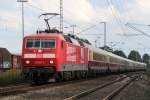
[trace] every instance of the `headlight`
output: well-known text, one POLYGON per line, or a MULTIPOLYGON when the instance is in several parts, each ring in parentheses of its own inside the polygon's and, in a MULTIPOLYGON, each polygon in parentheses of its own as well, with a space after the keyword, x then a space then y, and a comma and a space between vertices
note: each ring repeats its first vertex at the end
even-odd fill
POLYGON ((30 60, 29 62, 27 59, 26 64, 30 64, 30 60))
POLYGON ((40 53, 43 51, 40 49, 37 51, 40 53))
POLYGON ((50 63, 51 64, 55 63, 51 60, 50 63))

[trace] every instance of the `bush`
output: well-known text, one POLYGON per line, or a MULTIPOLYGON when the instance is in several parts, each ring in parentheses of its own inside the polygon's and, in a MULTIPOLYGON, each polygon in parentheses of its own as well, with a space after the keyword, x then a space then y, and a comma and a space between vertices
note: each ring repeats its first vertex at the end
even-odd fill
POLYGON ((22 83, 26 82, 25 81, 25 80, 22 74, 22 71, 20 70, 14 69, 10 69, 12 70, 7 70, 4 72, 0 72, 0 86, 12 85, 22 83))

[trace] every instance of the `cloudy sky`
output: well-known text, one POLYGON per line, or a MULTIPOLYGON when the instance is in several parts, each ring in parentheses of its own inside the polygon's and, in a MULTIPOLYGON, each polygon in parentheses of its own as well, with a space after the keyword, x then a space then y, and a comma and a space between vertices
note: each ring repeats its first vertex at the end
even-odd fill
MULTIPOLYGON (((67 33, 72 31, 71 25, 78 25, 75 29, 75 34, 93 25, 97 26, 79 35, 81 37, 89 39, 91 43, 95 46, 103 46, 103 24, 99 22, 107 21, 107 45, 112 47, 115 49, 119 49, 123 50, 127 54, 134 49, 138 50, 141 54, 150 53, 150 47, 149 45, 150 37, 145 36, 138 32, 132 29, 125 25, 126 23, 130 23, 131 25, 144 32, 150 35, 150 26, 146 26, 150 24, 150 0, 63 0, 64 10, 64 27, 69 27, 63 30, 67 33), (97 40, 97 43, 95 44, 94 40, 97 40), (139 34, 135 37, 134 34, 139 34), (124 34, 128 36, 124 36, 124 34)), ((13 53, 21 53, 22 40, 21 23, 21 4, 15 1, 18 0, 1 0, 0 7, 0 47, 8 48, 9 51, 13 53)), ((43 20, 38 18, 39 15, 46 12, 54 12, 59 13, 59 0, 28 0, 24 7, 25 9, 25 35, 34 34, 37 29, 41 29, 45 27, 43 20)), ((59 17, 56 17, 49 21, 52 27, 59 27, 59 17)))

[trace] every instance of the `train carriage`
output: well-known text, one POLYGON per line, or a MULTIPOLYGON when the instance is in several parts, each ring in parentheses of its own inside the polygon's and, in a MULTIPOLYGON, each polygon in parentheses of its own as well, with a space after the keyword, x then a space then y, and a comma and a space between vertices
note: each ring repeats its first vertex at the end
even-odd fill
POLYGON ((95 70, 96 69, 97 71, 100 70, 100 72, 123 72, 132 71, 145 70, 146 68, 146 64, 144 63, 133 61, 126 58, 121 57, 112 53, 105 51, 99 48, 96 48, 88 44, 85 44, 85 45, 89 50, 89 65, 90 63, 99 62, 99 64, 97 63, 98 64, 94 66, 90 65, 89 67, 91 70, 95 70), (103 64, 105 64, 104 68, 103 69, 103 64))
POLYGON ((20 69, 21 71, 22 67, 22 62, 21 57, 22 59, 21 54, 12 54, 11 57, 12 68, 14 69, 18 69, 19 70, 20 69))
POLYGON ((91 72, 95 73, 101 71, 99 72, 104 72, 105 73, 108 69, 108 61, 107 57, 103 52, 99 52, 100 49, 96 48, 94 48, 91 46, 87 44, 84 45, 89 49, 89 59, 90 57, 89 62, 89 70, 91 70, 91 72))

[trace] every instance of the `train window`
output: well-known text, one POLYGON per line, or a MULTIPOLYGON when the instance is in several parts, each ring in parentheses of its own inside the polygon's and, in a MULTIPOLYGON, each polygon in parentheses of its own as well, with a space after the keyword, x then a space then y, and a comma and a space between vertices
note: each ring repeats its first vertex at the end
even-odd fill
POLYGON ((116 63, 117 61, 117 59, 113 57, 110 57, 110 62, 112 63, 116 63))
POLYGON ((55 48, 55 39, 27 39, 26 48, 55 48))
POLYGON ((42 48, 55 48, 55 39, 43 39, 41 44, 42 46, 42 48))
POLYGON ((101 54, 95 53, 94 51, 93 55, 93 59, 99 61, 106 61, 107 58, 105 58, 107 57, 101 54))
POLYGON ((36 48, 40 48, 40 39, 35 39, 35 42, 34 47, 36 48))
POLYGON ((34 47, 34 40, 32 39, 28 39, 27 41, 26 48, 30 48, 34 47))
POLYGON ((72 42, 69 36, 64 35, 65 40, 68 42, 72 43, 72 42))

